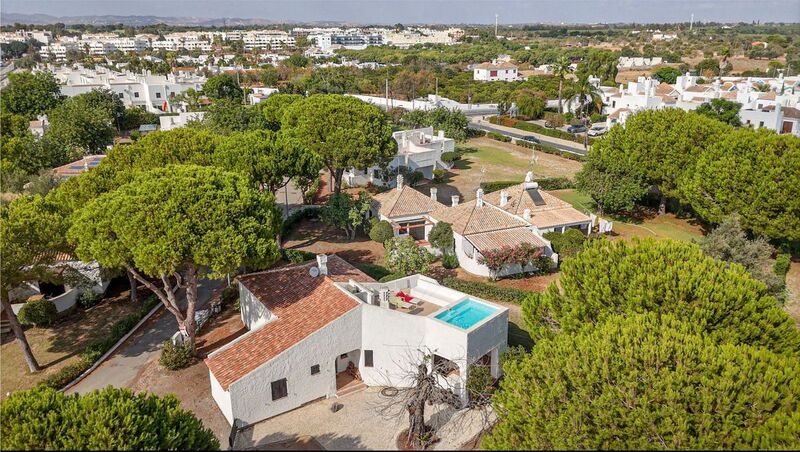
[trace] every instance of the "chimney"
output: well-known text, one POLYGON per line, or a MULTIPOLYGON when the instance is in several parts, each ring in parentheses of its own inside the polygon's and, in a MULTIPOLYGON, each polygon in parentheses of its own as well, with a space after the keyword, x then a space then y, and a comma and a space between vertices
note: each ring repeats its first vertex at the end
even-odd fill
POLYGON ((458 195, 452 195, 451 198, 451 206, 454 207, 458 205, 459 203, 459 199, 460 199, 458 195))
POLYGON ((523 213, 523 219, 527 221, 530 221, 531 214, 531 210, 529 209, 525 209, 523 213))
POLYGON ((404 178, 402 174, 398 174, 397 177, 397 190, 402 190, 404 182, 404 178))
POLYGON ((500 192, 500 207, 501 207, 505 206, 508 202, 508 192, 504 190, 500 192))
POLYGON ((484 193, 483 189, 479 188, 476 193, 476 207, 482 207, 484 203, 483 201, 483 197, 484 193))
POLYGON ((525 182, 532 182, 533 180, 533 173, 532 171, 528 171, 526 174, 525 178, 525 182))
POLYGON ((316 255, 318 267, 320 272, 320 275, 324 275, 322 276, 328 275, 327 262, 327 256, 324 254, 316 255))
POLYGON ((430 190, 430 196, 432 200, 437 201, 437 194, 438 190, 436 187, 432 187, 430 190))

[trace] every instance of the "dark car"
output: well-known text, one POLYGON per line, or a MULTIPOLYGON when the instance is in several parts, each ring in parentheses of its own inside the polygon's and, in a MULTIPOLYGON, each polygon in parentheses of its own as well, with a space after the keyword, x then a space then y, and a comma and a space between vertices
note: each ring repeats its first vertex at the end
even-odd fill
POLYGON ((586 131, 587 129, 585 125, 581 125, 580 124, 576 125, 572 125, 567 128, 567 132, 572 133, 581 133, 586 131))
POLYGON ((535 143, 533 144, 539 143, 539 139, 537 137, 533 136, 524 136, 518 139, 526 142, 533 143, 535 143))

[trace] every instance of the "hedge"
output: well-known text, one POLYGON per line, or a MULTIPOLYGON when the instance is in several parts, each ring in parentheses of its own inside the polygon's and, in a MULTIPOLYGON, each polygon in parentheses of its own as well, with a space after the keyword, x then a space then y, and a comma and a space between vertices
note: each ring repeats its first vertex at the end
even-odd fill
POLYGON ((788 273, 790 266, 790 254, 786 253, 781 253, 777 255, 775 264, 774 265, 774 270, 777 276, 785 283, 786 275, 788 273))
POLYGON ((298 264, 303 263, 316 258, 316 254, 308 251, 291 249, 281 249, 281 255, 283 259, 291 263, 298 264))
POLYGON ((461 159, 461 152, 448 151, 443 153, 442 154, 440 158, 441 161, 447 163, 453 163, 461 159))
MULTIPOLYGON (((566 140, 582 144, 584 143, 584 137, 557 129, 550 129, 536 124, 523 121, 518 121, 511 118, 502 118, 499 122, 495 116, 489 118, 490 123, 503 125, 525 131, 532 132, 547 136, 566 140)), ((588 141, 589 145, 593 142, 593 138, 589 137, 588 141)))
POLYGON ((393 281, 408 276, 404 273, 400 272, 395 272, 397 273, 391 273, 379 279, 379 282, 383 283, 393 281))
POLYGON ((587 239, 584 233, 577 229, 572 228, 563 233, 557 232, 550 232, 543 234, 543 237, 551 242, 551 245, 554 251, 559 254, 561 260, 572 257, 582 250, 587 239))
POLYGON ((512 138, 509 137, 498 133, 492 132, 488 132, 486 136, 491 139, 492 139, 503 142, 511 142, 512 138))
POLYGON ((586 157, 582 155, 571 152, 564 151, 555 147, 539 143, 534 144, 523 140, 517 140, 515 144, 522 147, 531 148, 536 150, 542 152, 559 156, 565 158, 578 161, 585 161, 586 157))
POLYGON ((391 274, 391 271, 384 267, 380 265, 369 263, 355 264, 357 268, 372 278, 376 280, 380 280, 386 276, 391 274))
POLYGON ((451 277, 443 278, 442 284, 447 287, 456 290, 488 300, 516 304, 520 304, 533 293, 526 290, 511 288, 506 288, 491 284, 473 281, 467 281, 451 277))
MULTIPOLYGON (((574 182, 565 177, 554 177, 552 178, 544 178, 536 180, 541 190, 553 190, 570 189, 575 187, 574 182)), ((521 183, 517 181, 489 181, 489 182, 480 182, 480 188, 482 188, 486 194, 507 188, 521 183)))
POLYGON ((80 361, 66 366, 44 379, 39 385, 55 389, 60 389, 75 379, 88 369, 104 354, 112 347, 124 336, 151 310, 160 302, 156 296, 150 296, 145 299, 138 312, 130 314, 116 322, 112 327, 108 337, 104 339, 97 340, 88 345, 80 355, 80 361))

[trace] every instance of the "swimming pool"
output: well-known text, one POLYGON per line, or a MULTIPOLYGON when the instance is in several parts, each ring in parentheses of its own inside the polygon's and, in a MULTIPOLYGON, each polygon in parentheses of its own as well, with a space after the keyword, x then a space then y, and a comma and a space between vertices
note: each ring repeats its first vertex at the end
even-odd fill
POLYGON ((451 308, 437 315, 436 318, 456 326, 462 329, 468 329, 498 310, 498 309, 483 303, 467 298, 451 308))

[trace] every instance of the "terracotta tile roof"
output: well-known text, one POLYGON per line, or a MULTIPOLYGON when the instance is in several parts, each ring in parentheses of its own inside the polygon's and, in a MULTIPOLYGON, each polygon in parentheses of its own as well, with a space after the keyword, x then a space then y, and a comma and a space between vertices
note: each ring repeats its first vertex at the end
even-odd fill
POLYGON ((498 63, 484 62, 473 67, 479 69, 517 69, 517 66, 509 63, 498 63))
POLYGON ((245 275, 238 278, 242 285, 263 303, 277 318, 244 336, 238 341, 210 355, 205 362, 224 390, 228 390, 230 385, 307 337, 358 306, 358 302, 335 286, 334 282, 345 282, 351 279, 361 282, 374 282, 374 280, 336 255, 330 255, 327 262, 328 276, 310 277, 309 270, 316 262, 290 266, 263 272, 245 275))
POLYGON ((675 91, 674 87, 668 84, 662 82, 657 86, 655 91, 657 95, 662 96, 669 95, 675 91))
POLYGON ((620 108, 609 114, 609 116, 608 117, 612 119, 618 119, 621 113, 631 111, 630 109, 626 108, 620 108))
POLYGON ((390 218, 394 218, 406 216, 426 214, 434 211, 443 207, 444 205, 423 194, 410 186, 404 185, 401 190, 393 189, 383 193, 378 194, 373 197, 373 206, 377 207, 380 214, 390 218))
POLYGON ((796 119, 800 119, 800 109, 793 107, 782 107, 782 111, 784 115, 784 117, 796 119))
POLYGON ((776 98, 776 93, 773 91, 772 91, 759 95, 758 99, 769 100, 775 100, 776 98))
POLYGON ((690 92, 698 92, 700 93, 705 92, 711 88, 710 86, 704 85, 694 85, 685 89, 685 91, 690 92))
POLYGON ((731 91, 729 92, 725 92, 721 94, 721 98, 731 100, 736 100, 737 98, 737 94, 735 91, 731 91))
MULTIPOLYGON (((529 209, 531 213, 530 222, 539 228, 547 228, 559 225, 565 225, 591 220, 588 216, 575 209, 572 205, 543 190, 536 190, 540 199, 534 201, 529 191, 525 189, 525 183, 504 189, 508 194, 508 202, 503 206, 499 208, 518 216, 523 216, 525 210, 529 209)), ((501 190, 486 195, 485 200, 493 205, 500 206, 501 190)))
POLYGON ((528 243, 537 247, 544 247, 545 243, 534 233, 526 227, 516 228, 470 235, 466 237, 479 251, 484 251, 502 248, 504 246, 509 246, 513 247, 524 243, 528 243))
POLYGON ((443 207, 436 211, 431 213, 432 217, 439 221, 443 221, 451 224, 453 231, 463 236, 471 234, 502 230, 517 227, 523 227, 528 225, 524 221, 509 214, 499 208, 486 203, 481 207, 476 207, 476 201, 472 200, 458 205, 454 207, 443 207))

